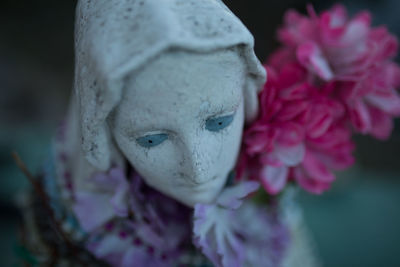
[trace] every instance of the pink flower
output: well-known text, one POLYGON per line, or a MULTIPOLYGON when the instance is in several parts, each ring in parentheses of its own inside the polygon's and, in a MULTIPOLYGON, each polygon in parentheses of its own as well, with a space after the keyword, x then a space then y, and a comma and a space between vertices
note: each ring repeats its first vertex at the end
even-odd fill
POLYGON ((282 67, 279 73, 267 66, 271 78, 259 96, 261 105, 258 120, 245 131, 244 138, 244 147, 238 167, 240 177, 243 173, 243 170, 248 169, 247 173, 251 179, 259 180, 267 192, 271 194, 276 194, 283 190, 288 180, 294 178, 305 190, 315 193, 319 193, 328 188, 334 177, 330 170, 338 168, 343 168, 353 162, 352 155, 352 144, 343 149, 350 139, 350 131, 344 132, 337 122, 343 119, 345 114, 345 109, 342 103, 330 96, 334 88, 334 83, 329 83, 319 87, 313 86, 307 80, 303 67, 297 64, 288 64, 282 67), (322 173, 325 177, 319 177, 322 173))
POLYGON ((260 100, 260 111, 258 119, 254 124, 245 131, 244 138, 244 153, 240 158, 240 163, 238 167, 238 173, 241 177, 243 170, 247 167, 252 169, 251 173, 247 173, 254 179, 260 180, 267 191, 272 194, 277 194, 282 190, 287 181, 289 168, 298 164, 302 161, 304 154, 304 145, 305 131, 300 122, 296 122, 295 118, 305 112, 304 108, 308 108, 308 105, 304 106, 304 99, 309 93, 309 88, 303 84, 304 78, 304 69, 300 66, 295 64, 284 68, 279 74, 272 68, 267 68, 270 79, 259 96, 260 100), (282 109, 289 106, 290 108, 282 109))
POLYGON ((305 69, 297 63, 288 63, 277 72, 273 67, 267 67, 270 79, 259 96, 260 100, 260 113, 257 121, 245 131, 244 138, 245 155, 241 155, 239 175, 241 176, 246 166, 252 170, 247 174, 252 178, 260 181, 268 193, 277 194, 284 188, 291 175, 291 169, 302 163, 305 155, 307 140, 319 138, 326 134, 333 124, 344 116, 344 106, 338 101, 330 97, 333 84, 327 84, 322 87, 313 86, 308 81, 305 69))
POLYGON ((348 18, 345 7, 338 5, 318 16, 310 6, 308 17, 293 11, 286 12, 284 25, 277 34, 284 45, 269 57, 267 69, 269 79, 259 96, 260 108, 258 119, 245 131, 242 151, 238 167, 239 178, 245 174, 251 179, 259 180, 268 193, 276 194, 283 190, 288 180, 294 180, 304 189, 310 192, 319 194, 328 189, 335 178, 332 171, 345 169, 355 163, 352 154, 354 147, 351 137, 354 130, 359 133, 370 134, 379 139, 385 139, 389 137, 393 127, 392 117, 400 115, 400 96, 396 90, 400 85, 400 67, 390 61, 396 53, 398 44, 396 38, 383 27, 372 28, 369 12, 361 12, 353 18, 348 18))
MULTIPOLYGON (((310 73, 309 81, 315 84, 332 81, 337 81, 336 91, 342 95, 342 101, 346 104, 351 122, 356 131, 365 134, 370 134, 377 138, 382 139, 388 138, 392 130, 391 116, 400 116, 400 98, 396 90, 400 85, 400 74, 399 67, 389 61, 395 56, 398 46, 397 39, 383 27, 371 28, 371 15, 367 12, 361 12, 353 18, 348 18, 346 10, 343 6, 337 5, 318 16, 311 7, 308 8, 310 17, 301 15, 294 11, 289 11, 285 16, 285 23, 278 33, 279 38, 285 46, 271 56, 269 63, 279 69, 283 69, 285 65, 291 62, 298 62, 310 73), (377 117, 385 122, 378 124, 377 117)), ((325 120, 326 126, 329 122, 325 120)))
POLYGON ((397 50, 397 41, 395 37, 387 32, 385 28, 371 28, 371 15, 367 12, 361 12, 351 19, 348 18, 347 13, 344 7, 340 5, 336 5, 330 10, 324 12, 319 16, 317 16, 310 5, 309 9, 310 18, 299 14, 295 11, 288 11, 285 16, 285 24, 278 32, 279 39, 285 45, 285 49, 290 51, 279 52, 281 58, 291 56, 296 58, 298 62, 308 69, 308 71, 324 81, 337 80, 345 81, 350 80, 357 80, 378 63, 383 62, 393 57, 397 50))

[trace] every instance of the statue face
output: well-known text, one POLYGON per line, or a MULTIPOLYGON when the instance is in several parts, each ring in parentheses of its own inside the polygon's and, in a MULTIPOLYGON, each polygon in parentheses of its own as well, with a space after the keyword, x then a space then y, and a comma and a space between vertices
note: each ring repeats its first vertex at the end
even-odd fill
POLYGON ((187 205, 192 206, 197 203, 207 203, 213 201, 225 184, 229 173, 234 167, 240 146, 244 120, 243 89, 245 74, 245 67, 237 51, 224 50, 209 54, 199 54, 180 51, 168 52, 150 62, 142 69, 127 78, 123 99, 110 118, 110 127, 115 140, 121 151, 149 185, 187 205))

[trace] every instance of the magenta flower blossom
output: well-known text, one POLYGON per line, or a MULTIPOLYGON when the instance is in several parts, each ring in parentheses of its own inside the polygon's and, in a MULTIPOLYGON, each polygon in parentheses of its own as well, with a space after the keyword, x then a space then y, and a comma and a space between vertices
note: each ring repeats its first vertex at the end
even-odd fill
POLYGON ((348 18, 345 7, 338 5, 318 16, 310 6, 308 16, 304 16, 294 11, 288 11, 285 16, 284 26, 278 31, 278 36, 283 46, 271 55, 266 66, 268 80, 259 96, 260 108, 259 115, 256 121, 246 129, 237 169, 239 178, 245 176, 260 182, 269 194, 276 194, 283 190, 288 181, 292 180, 309 192, 320 193, 328 189, 335 178, 333 171, 345 169, 354 163, 352 152, 355 146, 351 140, 353 132, 369 134, 378 139, 386 139, 390 136, 393 126, 393 117, 400 115, 400 97, 396 90, 400 85, 400 68, 390 60, 396 55, 398 45, 396 38, 383 27, 371 27, 371 15, 367 12, 361 12, 353 18, 348 18))
POLYGON ((345 8, 339 4, 330 9, 317 16, 311 7, 308 8, 310 17, 304 16, 292 10, 288 11, 285 15, 284 21, 284 25, 278 32, 279 39, 284 45, 284 49, 289 50, 291 55, 311 73, 325 81, 336 80, 348 80, 357 81, 365 75, 365 72, 390 59, 394 56, 397 50, 397 41, 395 37, 387 32, 384 27, 371 28, 371 15, 365 11, 358 14, 353 18, 349 19, 345 8))
POLYGON ((278 31, 278 35, 284 46, 272 59, 272 63, 281 65, 285 62, 296 61, 306 68, 313 80, 336 81, 338 94, 342 94, 342 100, 347 107, 351 122, 355 130, 360 133, 369 134, 380 139, 387 139, 390 135, 392 128, 392 117, 400 115, 400 96, 395 90, 400 86, 400 70, 398 66, 390 61, 396 54, 398 47, 398 40, 383 27, 371 27, 371 15, 367 12, 361 12, 350 20, 345 9, 342 5, 336 5, 330 10, 324 12, 318 17, 310 6, 309 11, 310 17, 303 16, 294 11, 290 11, 286 14, 284 27, 278 31))
MULTIPOLYGON (((324 136, 337 137, 332 135, 332 130, 336 122, 344 117, 345 113, 344 105, 337 100, 330 97, 332 90, 332 84, 330 83, 321 88, 312 85, 307 78, 307 71, 299 64, 293 62, 281 67, 279 72, 268 66, 269 79, 260 95, 260 112, 257 121, 247 129, 244 135, 244 150, 238 168, 246 169, 251 179, 258 179, 269 194, 277 194, 283 189, 289 180, 294 179, 305 189, 311 192, 321 192, 320 187, 316 182, 318 178, 303 171, 301 176, 299 166, 308 166, 310 156, 306 156, 309 152, 312 146, 328 147, 332 140, 324 136), (311 188, 313 184, 317 188, 311 188)), ((326 167, 330 177, 323 188, 328 188, 334 177, 330 170, 326 167)), ((329 150, 317 152, 329 156, 336 151, 329 150)), ((345 159, 351 158, 351 149, 346 151, 345 159)), ((318 159, 318 165, 327 164, 318 159)), ((243 172, 239 170, 239 175, 243 172)))

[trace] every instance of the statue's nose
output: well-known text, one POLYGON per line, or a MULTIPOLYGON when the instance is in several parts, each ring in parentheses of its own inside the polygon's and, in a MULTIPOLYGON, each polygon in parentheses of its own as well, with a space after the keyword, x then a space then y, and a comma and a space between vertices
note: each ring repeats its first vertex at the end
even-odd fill
POLYGON ((201 184, 213 179, 212 175, 210 175, 212 156, 209 152, 205 143, 199 142, 193 143, 195 142, 187 142, 186 144, 185 163, 186 161, 185 167, 185 171, 188 175, 188 179, 195 184, 201 184))
POLYGON ((207 163, 208 159, 207 160, 207 155, 203 153, 200 151, 194 151, 189 159, 189 170, 191 182, 198 184, 204 183, 211 179, 208 174, 209 172, 209 167, 207 163))

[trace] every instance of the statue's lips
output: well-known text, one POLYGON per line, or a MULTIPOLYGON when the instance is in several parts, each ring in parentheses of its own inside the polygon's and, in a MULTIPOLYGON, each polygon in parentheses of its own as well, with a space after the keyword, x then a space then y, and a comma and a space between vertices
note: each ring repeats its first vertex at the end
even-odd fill
POLYGON ((177 186, 185 188, 190 189, 193 191, 202 191, 209 190, 210 188, 210 184, 216 181, 218 177, 217 175, 216 175, 212 177, 212 178, 205 181, 197 182, 195 182, 191 180, 187 180, 183 182, 177 184, 177 186))

